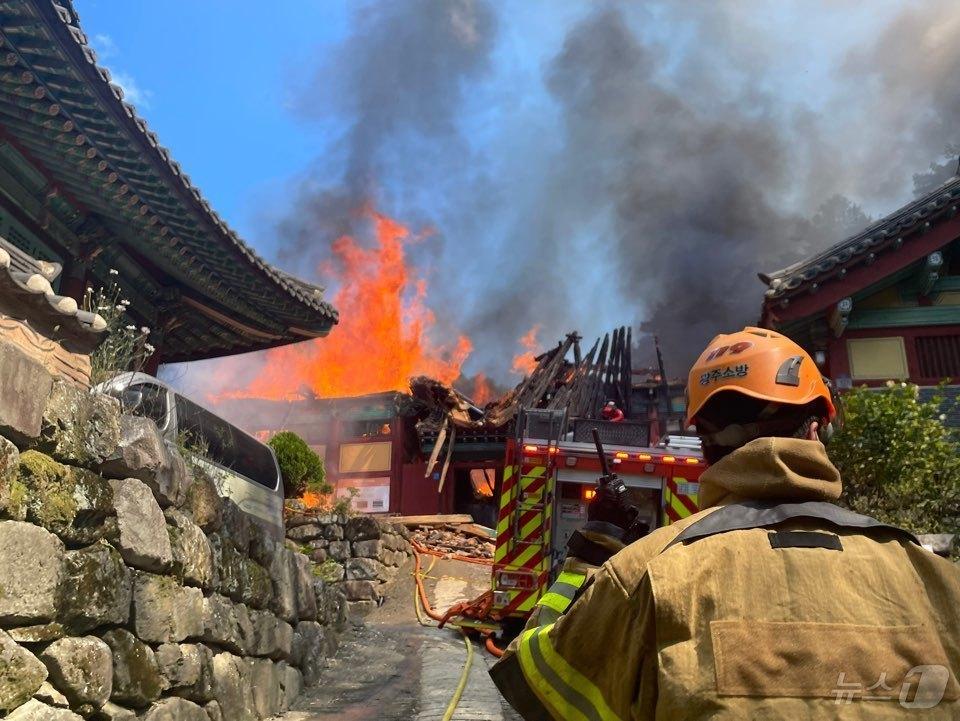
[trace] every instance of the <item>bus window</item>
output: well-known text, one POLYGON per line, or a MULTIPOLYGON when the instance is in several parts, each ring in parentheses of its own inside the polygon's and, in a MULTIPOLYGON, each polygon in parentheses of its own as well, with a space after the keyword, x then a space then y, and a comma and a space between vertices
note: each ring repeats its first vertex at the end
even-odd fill
POLYGON ((153 384, 142 384, 136 387, 142 392, 142 399, 138 410, 138 414, 153 420, 162 432, 165 428, 168 418, 168 395, 166 389, 153 384))
POLYGON ((200 455, 256 483, 272 490, 278 487, 278 471, 271 451, 265 446, 217 416, 180 395, 176 393, 176 403, 178 427, 189 446, 193 446, 200 455))
POLYGON ((111 394, 120 399, 124 412, 153 420, 161 432, 165 429, 168 419, 168 407, 167 392, 163 387, 149 383, 140 383, 126 388, 121 391, 113 390, 107 390, 111 394))

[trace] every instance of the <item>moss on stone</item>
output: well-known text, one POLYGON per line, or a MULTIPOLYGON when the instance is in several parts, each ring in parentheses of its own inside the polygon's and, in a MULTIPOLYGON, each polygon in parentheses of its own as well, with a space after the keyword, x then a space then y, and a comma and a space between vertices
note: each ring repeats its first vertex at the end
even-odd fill
POLYGON ((86 545, 100 538, 106 530, 105 523, 112 510, 112 491, 108 483, 90 471, 64 465, 39 451, 31 450, 20 455, 19 474, 15 491, 17 517, 37 524, 59 535, 69 544, 86 545))
POLYGON ((312 572, 314 576, 318 577, 327 582, 336 582, 342 580, 343 576, 343 569, 342 565, 331 559, 329 559, 321 564, 313 566, 312 572))
POLYGON ((48 529, 71 524, 76 514, 78 505, 74 495, 75 485, 70 468, 55 461, 47 455, 31 450, 22 454, 20 460, 21 479, 27 491, 28 516, 48 529))
POLYGON ((27 510, 26 505, 28 494, 27 488, 23 482, 16 477, 10 482, 8 490, 8 499, 6 511, 7 515, 11 518, 22 521, 26 519, 27 510))

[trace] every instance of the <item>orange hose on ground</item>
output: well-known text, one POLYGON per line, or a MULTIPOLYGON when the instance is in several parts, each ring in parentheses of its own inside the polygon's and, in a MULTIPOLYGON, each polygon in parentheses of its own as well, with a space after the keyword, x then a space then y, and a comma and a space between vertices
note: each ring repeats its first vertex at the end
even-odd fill
POLYGON ((494 656, 498 658, 502 657, 504 653, 504 650, 499 648, 494 641, 492 634, 488 633, 485 636, 485 649, 494 656))
POLYGON ((460 554, 448 553, 428 548, 424 546, 416 541, 411 541, 412 548, 417 551, 423 554, 436 556, 442 558, 461 561, 481 565, 493 565, 492 559, 487 559, 465 556, 460 554))
MULTIPOLYGON (((430 603, 426 593, 421 570, 421 555, 418 548, 419 544, 414 543, 413 546, 415 563, 413 572, 416 584, 417 594, 424 611, 432 619, 442 624, 447 622, 451 625, 458 626, 456 622, 447 621, 447 614, 441 614, 434 610, 430 603)), ((497 647, 490 632, 484 632, 486 650, 497 658, 503 657, 503 650, 497 647)))
POLYGON ((431 618, 439 622, 443 620, 444 616, 434 611, 428 599, 423 582, 421 571, 421 566, 420 553, 414 544, 414 557, 415 561, 414 574, 421 603, 426 614, 431 618))

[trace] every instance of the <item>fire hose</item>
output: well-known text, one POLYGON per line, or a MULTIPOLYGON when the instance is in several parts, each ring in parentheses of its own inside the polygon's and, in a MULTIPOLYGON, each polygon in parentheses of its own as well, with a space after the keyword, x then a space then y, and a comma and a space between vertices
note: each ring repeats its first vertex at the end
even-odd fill
MULTIPOLYGON (((434 556, 429 567, 425 572, 421 572, 421 556, 416 548, 414 554, 415 563, 414 568, 414 576, 416 583, 414 591, 414 604, 418 622, 423 626, 432 626, 429 622, 424 619, 423 612, 436 621, 440 622, 444 621, 444 616, 434 611, 428 600, 423 583, 423 576, 430 573, 438 560, 438 556, 434 556)), ((467 683, 472 665, 474 651, 473 646, 466 633, 459 625, 454 623, 462 635, 467 651, 467 656, 456 688, 447 706, 441 721, 450 721, 461 699, 467 683)))
MULTIPOLYGON (((414 605, 418 622, 423 626, 433 626, 430 622, 424 618, 424 614, 438 623, 438 629, 447 624, 457 627, 461 634, 467 650, 467 657, 458 684, 442 718, 442 721, 450 721, 461 699, 467 683, 472 665, 474 652, 472 644, 463 626, 457 622, 450 620, 451 612, 465 605, 464 603, 456 604, 443 615, 431 607, 422 578, 431 572, 439 559, 440 555, 435 553, 427 570, 422 572, 421 549, 418 544, 414 544, 414 568, 413 573, 415 581, 414 596, 414 605)), ((485 648, 496 657, 502 656, 503 652, 495 645, 491 632, 484 632, 485 648)))

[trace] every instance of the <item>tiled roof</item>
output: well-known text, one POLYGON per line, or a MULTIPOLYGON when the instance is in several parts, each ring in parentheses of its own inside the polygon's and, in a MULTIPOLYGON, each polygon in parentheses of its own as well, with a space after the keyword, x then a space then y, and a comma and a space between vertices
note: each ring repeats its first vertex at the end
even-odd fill
POLYGON ((98 345, 107 327, 105 320, 98 314, 79 309, 76 300, 54 293, 51 283, 59 269, 49 263, 32 259, 0 237, 0 293, 4 300, 4 308, 10 312, 8 306, 12 305, 20 310, 20 314, 33 325, 55 339, 70 339, 74 348, 88 352, 98 345))
MULTIPOLYGON (((196 313, 180 320, 170 340, 172 357, 163 360, 189 360, 198 347, 205 345, 198 357, 246 351, 323 335, 339 320, 335 309, 323 300, 321 288, 295 279, 264 261, 220 218, 133 106, 123 100, 122 88, 112 82, 108 70, 99 65, 70 0, 25 0, 0 3, 0 125, 16 142, 85 211, 111 230, 133 239, 135 254, 194 292, 202 306, 214 309, 201 318, 196 313), (225 315, 235 323, 217 321, 225 315)), ((147 302, 159 305, 162 297, 147 298, 147 302)))
POLYGON ((929 194, 903 207, 823 252, 777 271, 758 275, 769 286, 764 296, 769 299, 776 299, 817 283, 821 284, 835 278, 842 278, 850 267, 860 263, 872 263, 880 253, 896 252, 908 243, 912 234, 925 231, 938 219, 955 215, 960 197, 960 177, 955 177, 929 194))

